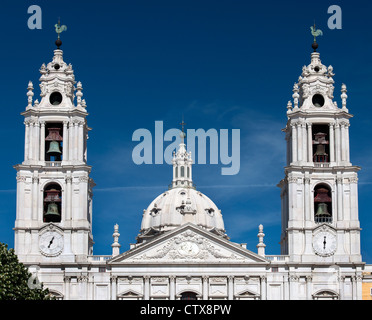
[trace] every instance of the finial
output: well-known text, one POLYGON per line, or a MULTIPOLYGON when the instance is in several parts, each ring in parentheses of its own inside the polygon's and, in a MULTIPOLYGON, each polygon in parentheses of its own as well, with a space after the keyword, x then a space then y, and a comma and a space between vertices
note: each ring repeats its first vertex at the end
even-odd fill
POLYGON ((342 109, 346 111, 347 111, 346 104, 347 106, 347 97, 348 99, 347 92, 347 88, 345 84, 342 84, 341 94, 342 104, 342 109))
POLYGON ((182 128, 182 130, 181 135, 180 135, 182 139, 182 143, 184 143, 184 139, 186 136, 186 134, 184 130, 184 126, 187 124, 184 122, 183 115, 182 117, 182 122, 180 124, 182 128))
POLYGON ((58 50, 61 45, 62 45, 62 41, 60 39, 60 33, 67 30, 67 26, 66 25, 62 25, 61 27, 60 22, 60 17, 58 20, 58 24, 55 24, 55 28, 56 32, 58 35, 58 37, 56 41, 55 40, 55 45, 56 43, 58 50))
POLYGON ((323 34, 322 30, 318 29, 317 31, 316 27, 315 22, 314 20, 314 26, 312 26, 310 27, 311 31, 311 33, 314 37, 314 41, 312 45, 312 47, 314 50, 315 53, 317 49, 318 47, 318 43, 317 45, 316 39, 318 36, 322 36, 323 34))
POLYGON ((121 246, 118 241, 119 241, 120 232, 119 234, 118 230, 119 232, 119 225, 115 223, 113 236, 114 240, 114 243, 111 245, 112 249, 112 255, 113 257, 116 256, 120 254, 120 248, 121 246))
POLYGON ((263 226, 261 223, 259 226, 259 232, 257 236, 259 239, 259 243, 257 245, 258 251, 258 255, 263 256, 265 256, 265 248, 266 246, 263 241, 265 234, 263 232, 263 226))
POLYGON ((29 81, 27 89, 28 90, 27 94, 28 100, 28 107, 32 107, 32 100, 34 95, 33 90, 34 90, 33 85, 34 84, 30 81, 29 81))

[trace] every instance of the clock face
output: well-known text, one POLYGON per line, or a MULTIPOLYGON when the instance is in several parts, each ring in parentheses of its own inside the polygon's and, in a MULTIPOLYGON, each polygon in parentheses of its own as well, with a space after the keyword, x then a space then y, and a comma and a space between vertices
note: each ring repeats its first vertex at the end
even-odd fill
POLYGON ((181 243, 178 249, 178 251, 181 255, 188 256, 194 256, 198 254, 200 250, 198 245, 196 243, 188 241, 181 243))
POLYGON ((53 257, 58 255, 62 252, 63 246, 63 236, 57 232, 55 231, 47 231, 40 236, 39 241, 39 246, 41 253, 47 256, 53 257))
POLYGON ((326 231, 324 231, 317 233, 313 238, 313 248, 316 254, 320 255, 325 257, 333 255, 335 253, 337 246, 337 241, 336 236, 331 233, 326 231))

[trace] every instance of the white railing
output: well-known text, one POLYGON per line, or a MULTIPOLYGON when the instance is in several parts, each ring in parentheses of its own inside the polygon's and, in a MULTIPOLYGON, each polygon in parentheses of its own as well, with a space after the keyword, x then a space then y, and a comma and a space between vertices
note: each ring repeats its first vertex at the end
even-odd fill
POLYGON ((63 162, 60 161, 45 161, 45 166, 48 167, 61 167, 61 163, 63 162))
POLYGON ((315 162, 314 165, 314 167, 318 167, 319 168, 323 167, 324 168, 328 168, 330 167, 330 163, 328 162, 315 162))
POLYGON ((93 262, 103 262, 112 258, 112 256, 110 255, 96 255, 92 256, 88 256, 88 261, 93 262))
POLYGON ((289 261, 289 256, 287 255, 267 255, 264 257, 268 260, 273 261, 289 261))

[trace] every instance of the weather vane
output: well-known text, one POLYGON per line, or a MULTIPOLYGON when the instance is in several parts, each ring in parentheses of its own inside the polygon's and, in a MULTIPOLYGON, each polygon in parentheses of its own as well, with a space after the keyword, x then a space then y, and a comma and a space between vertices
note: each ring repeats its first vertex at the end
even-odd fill
POLYGON ((182 143, 184 143, 184 138, 186 137, 186 133, 184 131, 184 126, 187 124, 184 122, 183 115, 182 117, 182 122, 180 124, 182 127, 182 131, 180 135, 181 139, 182 139, 182 143))
POLYGON ((62 25, 61 27, 60 23, 60 19, 58 19, 58 24, 55 24, 55 28, 56 32, 58 35, 58 39, 60 39, 60 33, 67 30, 67 26, 66 25, 62 25))
POLYGON ((314 37, 314 42, 312 46, 314 50, 315 53, 316 51, 317 47, 318 49, 318 43, 317 45, 316 38, 319 36, 323 36, 323 34, 322 30, 318 29, 316 29, 316 26, 314 21, 314 26, 312 26, 310 27, 311 31, 311 33, 314 37))

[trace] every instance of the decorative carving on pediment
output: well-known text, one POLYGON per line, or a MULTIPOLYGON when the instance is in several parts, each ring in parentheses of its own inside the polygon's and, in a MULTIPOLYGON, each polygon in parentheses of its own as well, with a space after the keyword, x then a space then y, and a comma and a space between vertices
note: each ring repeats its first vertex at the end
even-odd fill
POLYGON ((206 260, 210 258, 215 258, 223 260, 244 260, 245 258, 232 252, 227 252, 216 247, 214 243, 204 237, 189 230, 169 240, 160 248, 154 252, 145 253, 133 258, 135 260, 154 260, 159 259, 182 260, 206 260))

